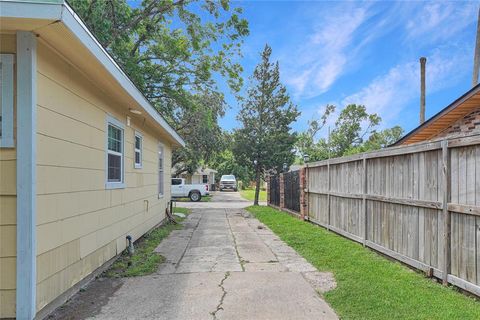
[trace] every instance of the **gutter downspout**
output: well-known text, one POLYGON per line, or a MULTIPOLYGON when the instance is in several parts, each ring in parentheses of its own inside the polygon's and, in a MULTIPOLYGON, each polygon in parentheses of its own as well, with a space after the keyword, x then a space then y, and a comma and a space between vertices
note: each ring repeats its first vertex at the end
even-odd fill
POLYGON ((36 103, 37 95, 36 36, 32 32, 18 31, 16 35, 17 49, 16 55, 17 59, 17 80, 16 84, 17 94, 17 158, 16 171, 17 199, 16 204, 17 208, 16 245, 16 319, 29 320, 34 318, 36 314, 36 184, 36 103))

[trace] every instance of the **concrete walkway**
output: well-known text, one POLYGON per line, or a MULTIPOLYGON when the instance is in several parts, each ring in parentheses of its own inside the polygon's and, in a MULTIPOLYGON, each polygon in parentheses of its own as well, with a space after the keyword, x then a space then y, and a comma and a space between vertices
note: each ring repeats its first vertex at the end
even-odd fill
POLYGON ((230 205, 240 207, 246 204, 242 201, 236 201, 237 193, 221 193, 221 198, 213 199, 210 208, 195 208, 185 221, 183 229, 174 231, 155 249, 167 259, 156 274, 134 278, 97 280, 85 293, 92 292, 101 295, 101 290, 95 292, 95 286, 110 289, 104 294, 104 300, 99 306, 86 308, 81 305, 98 304, 91 295, 78 299, 79 303, 68 308, 58 318, 78 319, 183 319, 202 320, 229 319, 234 320, 249 319, 337 319, 336 314, 320 296, 318 292, 324 292, 333 288, 335 283, 331 274, 319 272, 311 265, 283 242, 267 228, 242 209, 217 207, 220 199, 231 197, 230 205))
MULTIPOLYGON (((242 198, 239 192, 227 191, 219 192, 221 191, 215 191, 211 192, 212 200, 209 202, 177 202, 178 206, 195 209, 202 208, 216 208, 220 209, 235 208, 244 208, 253 205, 253 201, 245 200, 247 199, 242 198)), ((266 205, 266 202, 259 202, 260 205, 266 205)))

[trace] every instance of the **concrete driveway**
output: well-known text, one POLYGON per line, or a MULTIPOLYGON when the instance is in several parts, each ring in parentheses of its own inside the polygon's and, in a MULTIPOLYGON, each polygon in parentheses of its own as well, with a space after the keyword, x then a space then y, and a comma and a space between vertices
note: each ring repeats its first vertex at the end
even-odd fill
POLYGON ((320 293, 333 288, 335 284, 331 274, 319 272, 311 265, 283 242, 267 228, 242 209, 234 208, 246 205, 244 200, 224 202, 231 197, 237 197, 234 193, 224 197, 223 194, 215 195, 210 208, 194 208, 184 223, 185 229, 174 231, 155 249, 166 258, 166 262, 161 265, 157 273, 148 276, 116 280, 115 288, 101 305, 82 313, 82 307, 74 308, 66 314, 76 313, 71 319, 189 319, 195 320, 208 319, 337 319, 336 314, 321 297, 320 293), (230 207, 225 209, 225 203, 229 203, 230 207))
MULTIPOLYGON (((253 201, 245 200, 247 199, 242 198, 239 192, 229 191, 225 191, 221 192, 219 191, 215 191, 210 193, 212 197, 211 202, 177 202, 178 206, 190 208, 217 208, 221 209, 232 208, 244 208, 253 205, 253 201)), ((266 202, 260 202, 259 205, 266 205, 266 202)))

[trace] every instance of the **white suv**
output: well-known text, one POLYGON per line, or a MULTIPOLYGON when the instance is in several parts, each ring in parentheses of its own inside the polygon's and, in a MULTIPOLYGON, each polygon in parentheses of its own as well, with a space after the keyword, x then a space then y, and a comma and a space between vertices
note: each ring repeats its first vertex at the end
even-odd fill
POLYGON ((220 191, 222 191, 228 189, 235 191, 237 191, 237 183, 236 179, 234 175, 222 175, 219 186, 220 191))

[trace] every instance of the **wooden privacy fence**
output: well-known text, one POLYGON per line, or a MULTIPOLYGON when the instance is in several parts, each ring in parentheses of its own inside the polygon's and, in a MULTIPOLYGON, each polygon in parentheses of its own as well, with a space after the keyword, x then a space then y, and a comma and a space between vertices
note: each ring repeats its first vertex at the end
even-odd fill
POLYGON ((444 284, 450 283, 480 296, 480 135, 393 148, 341 158, 332 159, 309 164, 304 168, 306 177, 303 214, 310 220, 320 225, 443 280, 444 284))

